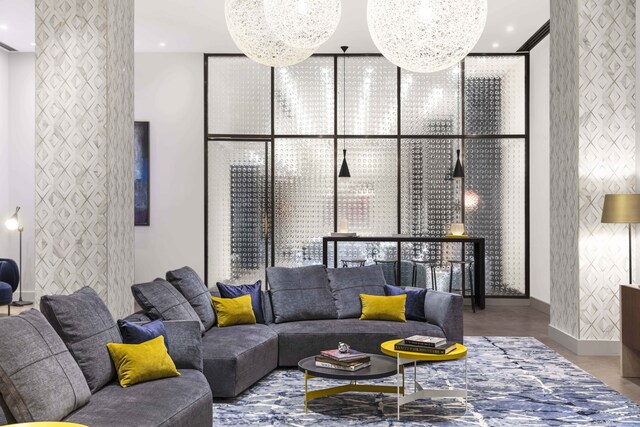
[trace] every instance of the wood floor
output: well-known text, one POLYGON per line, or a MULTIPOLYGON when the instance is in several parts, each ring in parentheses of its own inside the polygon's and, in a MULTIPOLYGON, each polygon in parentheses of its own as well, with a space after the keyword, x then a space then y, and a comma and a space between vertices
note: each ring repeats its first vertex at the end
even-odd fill
MULTIPOLYGON (((465 308, 464 323, 464 332, 466 336, 533 336, 584 370, 635 402, 640 403, 640 379, 621 378, 619 371, 619 358, 608 356, 577 356, 549 338, 548 333, 549 316, 530 307, 522 306, 490 306, 485 310, 479 310, 474 314, 469 306, 465 308)), ((0 317, 6 317, 6 307, 2 306, 0 310, 0 317)), ((12 307, 12 315, 21 312, 20 308, 12 307)))
POLYGON ((631 379, 621 377, 619 370, 619 356, 577 356, 548 337, 549 315, 543 313, 530 307, 510 306, 489 306, 484 310, 479 310, 474 314, 469 307, 465 307, 464 322, 464 336, 530 336, 534 337, 556 351, 576 365, 635 402, 640 403, 640 378, 631 379))

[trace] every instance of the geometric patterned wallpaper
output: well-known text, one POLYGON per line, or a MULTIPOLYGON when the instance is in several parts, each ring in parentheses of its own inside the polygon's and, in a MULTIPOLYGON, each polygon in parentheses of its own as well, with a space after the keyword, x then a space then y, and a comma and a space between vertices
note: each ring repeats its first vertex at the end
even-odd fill
POLYGON ((36 0, 36 264, 36 300, 47 294, 68 294, 84 286, 91 286, 107 303, 114 317, 122 317, 130 313, 134 307, 129 286, 133 283, 134 263, 133 200, 133 28, 134 4, 132 0, 115 1, 103 0, 36 0))
MULTIPOLYGON (((552 239, 552 254, 557 270, 552 264, 552 325, 581 340, 619 340, 619 309, 618 290, 619 284, 628 282, 628 240, 626 227, 621 224, 600 224, 604 194, 635 192, 635 0, 619 0, 608 2, 576 0, 569 2, 552 2, 552 30, 572 21, 568 27, 577 30, 577 34, 560 30, 552 33, 551 64, 552 110, 551 169, 564 168, 577 172, 577 187, 572 180, 561 185, 567 192, 553 191, 551 197, 552 233, 572 240, 575 236, 563 235, 562 227, 567 227, 573 233, 578 224, 576 239, 556 246, 552 239), (562 257, 565 250, 573 251, 577 241, 579 254, 578 275, 568 278, 569 285, 564 290, 558 282, 566 278, 558 270, 565 268, 574 274, 573 268, 559 265, 567 260, 562 257), (557 54, 577 58, 577 64, 570 68, 554 67, 554 47, 557 54), (577 111, 577 117, 566 118, 554 111, 554 99, 572 104, 562 106, 569 111, 577 111), (563 85, 572 96, 559 97, 554 91, 563 85), (574 203, 577 195, 577 210, 569 212, 557 208, 569 208, 568 203, 574 203), (565 138, 568 150, 553 146, 563 144, 560 138, 565 138), (554 165, 554 161, 564 160, 573 162, 554 165), (557 197, 565 197, 572 201, 563 203, 557 197), (576 191, 572 195, 570 186, 576 191)), ((554 180, 553 171, 551 181, 554 185, 563 181, 554 180)))

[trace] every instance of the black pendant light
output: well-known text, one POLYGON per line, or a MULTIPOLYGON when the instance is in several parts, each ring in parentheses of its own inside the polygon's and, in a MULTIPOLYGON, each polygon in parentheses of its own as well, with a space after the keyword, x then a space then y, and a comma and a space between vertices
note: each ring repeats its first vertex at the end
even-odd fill
POLYGON ((457 159, 453 173, 452 177, 455 178, 464 178, 464 171, 460 158, 460 149, 459 149, 457 150, 456 151, 457 155, 457 159))
POLYGON ((346 137, 345 139, 346 131, 346 87, 345 83, 346 81, 346 52, 349 46, 341 46, 343 53, 343 159, 341 167, 339 173, 338 177, 343 178, 347 178, 351 177, 346 158, 346 137))

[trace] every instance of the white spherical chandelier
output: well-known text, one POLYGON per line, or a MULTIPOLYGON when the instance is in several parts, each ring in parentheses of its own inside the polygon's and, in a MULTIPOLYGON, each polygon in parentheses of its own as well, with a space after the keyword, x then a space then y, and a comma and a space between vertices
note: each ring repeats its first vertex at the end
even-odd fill
POLYGON ((225 16, 228 29, 234 42, 243 53, 256 62, 273 67, 283 67, 293 65, 306 59, 313 53, 314 49, 306 49, 289 46, 277 37, 269 27, 264 13, 263 0, 225 0, 225 16))
POLYGON ((335 31, 339 23, 341 15, 341 0, 264 0, 264 10, 267 22, 270 28, 277 37, 286 44, 293 47, 304 49, 315 49, 330 38, 335 31))
POLYGON ((476 44, 482 33, 486 22, 487 10, 487 0, 368 0, 367 19, 370 33, 375 44, 382 54, 390 61, 401 68, 416 72, 433 72, 449 68, 463 59, 476 44))

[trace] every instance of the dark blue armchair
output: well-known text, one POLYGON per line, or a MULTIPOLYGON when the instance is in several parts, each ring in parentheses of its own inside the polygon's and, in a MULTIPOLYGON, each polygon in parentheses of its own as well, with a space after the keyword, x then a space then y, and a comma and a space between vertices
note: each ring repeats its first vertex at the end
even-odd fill
POLYGON ((0 306, 4 305, 8 305, 8 313, 10 316, 10 311, 13 295, 17 288, 20 281, 20 272, 18 266, 14 260, 10 259, 0 258, 0 306))

